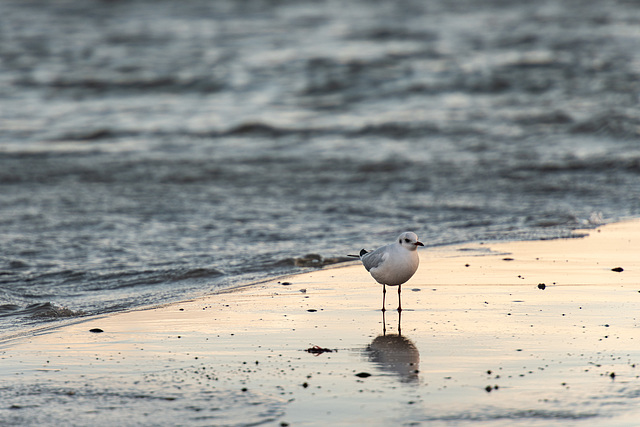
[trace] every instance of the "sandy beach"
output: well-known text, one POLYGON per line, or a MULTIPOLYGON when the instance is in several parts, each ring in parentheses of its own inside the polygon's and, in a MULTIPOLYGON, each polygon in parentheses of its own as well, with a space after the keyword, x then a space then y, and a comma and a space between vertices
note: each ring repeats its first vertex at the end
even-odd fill
POLYGON ((576 239, 514 242, 482 242, 420 250, 421 264, 417 273, 402 289, 403 312, 398 315, 395 287, 387 295, 387 313, 381 313, 382 290, 358 262, 254 284, 193 301, 100 317, 83 318, 62 326, 0 341, 0 425, 239 425, 322 426, 360 425, 633 426, 640 417, 640 350, 638 330, 640 307, 640 221, 633 220, 576 232, 576 239))

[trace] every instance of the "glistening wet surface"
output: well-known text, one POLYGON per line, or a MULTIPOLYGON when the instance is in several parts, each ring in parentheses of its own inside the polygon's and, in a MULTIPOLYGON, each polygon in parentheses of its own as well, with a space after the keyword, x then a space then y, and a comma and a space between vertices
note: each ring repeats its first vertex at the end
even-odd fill
MULTIPOLYGON (((626 261, 623 274, 601 266, 598 274, 611 276, 611 283, 596 285, 563 285, 550 283, 544 290, 534 284, 541 270, 551 274, 571 272, 575 283, 590 275, 591 260, 570 257, 570 266, 548 267, 566 260, 539 260, 548 268, 524 270, 531 262, 521 248, 510 254, 516 258, 505 262, 503 253, 464 247, 433 258, 462 278, 474 276, 460 273, 474 265, 488 270, 501 263, 512 268, 515 284, 489 285, 480 276, 477 284, 441 285, 424 283, 424 274, 403 289, 403 312, 379 311, 380 289, 359 266, 319 271, 170 306, 103 317, 2 344, 3 380, 12 383, 0 391, 5 407, 0 410, 1 421, 11 424, 66 421, 71 413, 79 426, 99 420, 114 420, 123 425, 187 423, 191 425, 324 425, 328 424, 415 425, 616 425, 633 425, 638 416, 640 353, 635 342, 640 295, 635 267, 626 261), (526 274, 526 279, 516 278, 516 271, 526 274)), ((563 242, 536 242, 538 248, 563 242)), ((567 244, 580 245, 580 239, 570 239, 567 244)))

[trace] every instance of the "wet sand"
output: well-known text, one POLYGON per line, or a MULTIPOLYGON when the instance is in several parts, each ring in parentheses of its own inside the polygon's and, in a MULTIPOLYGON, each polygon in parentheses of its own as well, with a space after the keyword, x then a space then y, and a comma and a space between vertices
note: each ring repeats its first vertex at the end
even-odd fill
POLYGON ((399 316, 395 288, 389 288, 386 314, 381 313, 381 289, 358 263, 273 280, 177 304, 89 319, 0 342, 0 425, 248 425, 252 424, 304 426, 331 425, 635 425, 640 416, 640 351, 637 316, 640 311, 640 221, 633 220, 578 233, 585 237, 548 241, 475 243, 422 250, 419 272, 403 287, 403 312, 399 316))

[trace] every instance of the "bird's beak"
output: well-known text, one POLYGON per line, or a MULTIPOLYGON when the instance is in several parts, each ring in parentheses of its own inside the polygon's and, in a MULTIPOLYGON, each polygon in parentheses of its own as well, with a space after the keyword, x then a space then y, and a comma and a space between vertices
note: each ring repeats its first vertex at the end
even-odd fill
POLYGON ((418 241, 414 244, 417 246, 424 246, 424 244, 422 242, 418 241))

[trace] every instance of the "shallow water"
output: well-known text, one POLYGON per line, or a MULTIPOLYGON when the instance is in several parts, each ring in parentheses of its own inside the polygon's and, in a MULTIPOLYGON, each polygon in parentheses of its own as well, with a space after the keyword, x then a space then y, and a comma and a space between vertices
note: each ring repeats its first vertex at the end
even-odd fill
POLYGON ((43 320, 104 313, 191 297, 301 268, 295 260, 313 252, 328 260, 388 242, 403 230, 413 229, 428 246, 482 239, 535 239, 567 236, 573 229, 640 215, 640 111, 637 107, 640 90, 640 9, 635 2, 531 2, 490 0, 478 2, 406 1, 395 4, 363 2, 194 1, 183 3, 165 1, 3 2, 0 10, 0 328, 3 335, 41 324, 43 320))

